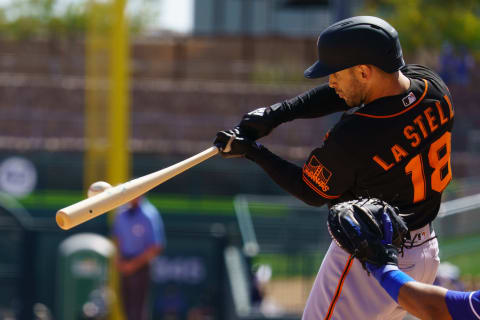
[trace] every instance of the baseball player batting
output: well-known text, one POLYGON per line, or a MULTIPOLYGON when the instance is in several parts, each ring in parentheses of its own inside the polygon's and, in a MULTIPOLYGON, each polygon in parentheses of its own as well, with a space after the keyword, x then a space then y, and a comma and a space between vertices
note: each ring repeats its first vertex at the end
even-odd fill
MULTIPOLYGON (((387 22, 377 17, 359 16, 340 21, 325 29, 318 38, 318 60, 303 73, 308 79, 329 76, 328 83, 318 86, 292 99, 247 113, 234 129, 218 132, 214 144, 219 147, 222 157, 245 157, 259 165, 279 186, 308 204, 316 206, 331 205, 360 197, 375 197, 398 207, 408 227, 407 247, 399 258, 399 267, 413 278, 424 283, 433 283, 439 263, 437 239, 431 225, 439 210, 442 193, 452 178, 450 157, 451 151, 451 133, 454 116, 452 99, 446 85, 438 75, 427 67, 419 65, 405 65, 397 31, 387 22), (268 134, 281 123, 301 118, 314 118, 324 116, 335 112, 343 112, 341 119, 331 128, 320 146, 312 151, 302 168, 279 157, 254 141, 268 134)), ((327 252, 312 288, 303 313, 303 320, 334 319, 402 319, 407 312, 397 305, 373 277, 368 277, 358 262, 332 242, 327 252)))

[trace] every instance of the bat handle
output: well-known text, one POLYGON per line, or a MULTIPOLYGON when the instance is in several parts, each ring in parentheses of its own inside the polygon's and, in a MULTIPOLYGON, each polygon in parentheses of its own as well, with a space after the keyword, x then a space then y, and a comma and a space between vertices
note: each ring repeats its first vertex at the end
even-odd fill
POLYGON ((218 154, 220 152, 218 148, 219 147, 213 146, 209 148, 200 153, 200 154, 205 156, 205 159, 207 159, 218 154))

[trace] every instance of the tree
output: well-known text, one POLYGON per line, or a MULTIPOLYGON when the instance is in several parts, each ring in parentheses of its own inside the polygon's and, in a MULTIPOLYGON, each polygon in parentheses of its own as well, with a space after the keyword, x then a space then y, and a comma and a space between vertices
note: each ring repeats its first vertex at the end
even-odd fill
POLYGON ((404 50, 411 52, 420 49, 438 49, 445 43, 449 43, 458 48, 467 48, 473 51, 478 51, 480 47, 480 1, 475 0, 365 0, 365 14, 376 15, 384 18, 388 21, 398 30, 404 50))
MULTIPOLYGON (((67 2, 63 0, 12 0, 0 8, 0 36, 16 39, 23 39, 43 37, 44 38, 68 38, 83 37, 86 31, 87 25, 89 3, 96 2, 97 7, 104 7, 109 11, 113 0, 88 0, 67 2)), ((135 33, 139 33, 143 31, 152 17, 154 10, 149 10, 153 2, 149 0, 142 0, 136 11, 129 14, 130 22, 130 30, 135 33)))

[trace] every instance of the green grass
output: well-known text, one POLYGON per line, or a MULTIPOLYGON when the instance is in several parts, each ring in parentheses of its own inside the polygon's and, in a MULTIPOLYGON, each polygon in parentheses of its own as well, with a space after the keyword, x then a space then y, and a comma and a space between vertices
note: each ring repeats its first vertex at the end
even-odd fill
MULTIPOLYGON (((175 214, 192 213, 210 215, 234 215, 233 197, 227 196, 198 196, 194 197, 186 195, 170 194, 153 194, 148 196, 152 203, 164 213, 175 214)), ((468 274, 480 277, 480 234, 475 234, 449 238, 440 238, 440 252, 442 261, 447 261, 458 266, 463 274, 468 274)), ((270 264, 274 272, 274 277, 294 276, 303 274, 314 275, 323 258, 323 252, 315 254, 304 255, 272 254, 262 254, 254 259, 254 264, 270 264)), ((79 191, 66 191, 48 190, 50 191, 37 192, 18 200, 27 209, 37 210, 41 209, 54 211, 84 199, 85 195, 79 191)), ((289 213, 287 206, 280 204, 251 202, 249 207, 253 216, 276 217, 281 218, 289 213)))
MULTIPOLYGON (((253 259, 253 265, 268 264, 272 269, 272 274, 273 278, 286 278, 300 276, 315 276, 326 252, 319 252, 310 254, 288 254, 284 253, 266 254, 260 254, 253 259)), ((449 262, 459 267, 462 275, 467 275, 480 276, 480 235, 468 235, 459 237, 444 239, 440 239, 441 262, 449 262)))
POLYGON ((480 252, 475 252, 475 253, 459 255, 446 259, 442 260, 443 262, 447 261, 459 267, 462 275, 467 275, 480 276, 480 252))
POLYGON ((19 199, 19 202, 28 210, 29 208, 40 209, 38 208, 47 209, 58 209, 65 206, 72 204, 81 200, 86 196, 79 192, 69 191, 45 191, 43 192, 36 192, 29 195, 23 198, 19 199))
MULTIPOLYGON (((216 215, 235 215, 234 208, 233 197, 229 196, 192 196, 176 194, 152 194, 147 197, 162 212, 174 214, 190 213, 216 215)), ((64 191, 50 190, 46 191, 36 192, 18 200, 27 210, 30 209, 38 210, 39 209, 55 211, 79 201, 87 197, 83 192, 75 191, 64 191)), ((255 202, 250 204, 250 209, 252 216, 281 217, 288 214, 288 208, 280 204, 267 204, 255 202)))
POLYGON ((467 235, 454 238, 440 239, 440 245, 441 261, 445 262, 447 261, 459 267, 463 276, 464 275, 469 274, 469 275, 480 276, 480 235, 477 234, 473 235, 467 235))

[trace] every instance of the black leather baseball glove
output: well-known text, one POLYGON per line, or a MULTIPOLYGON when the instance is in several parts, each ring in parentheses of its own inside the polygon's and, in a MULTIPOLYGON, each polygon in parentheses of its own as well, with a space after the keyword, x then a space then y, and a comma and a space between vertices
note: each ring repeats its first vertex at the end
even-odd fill
POLYGON ((385 202, 374 198, 369 199, 362 199, 343 202, 332 206, 329 211, 327 226, 331 236, 338 246, 339 246, 359 260, 366 270, 366 263, 379 266, 389 264, 398 265, 398 251, 403 245, 408 230, 406 225, 402 218, 397 214, 397 210, 385 202))

